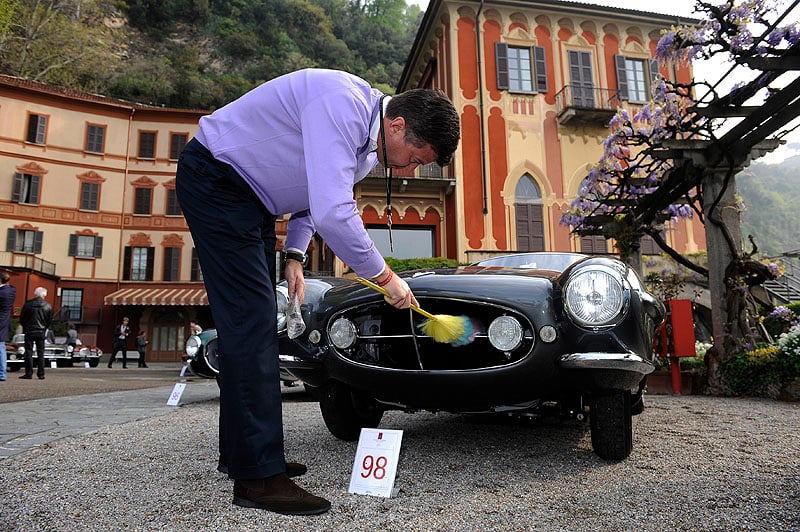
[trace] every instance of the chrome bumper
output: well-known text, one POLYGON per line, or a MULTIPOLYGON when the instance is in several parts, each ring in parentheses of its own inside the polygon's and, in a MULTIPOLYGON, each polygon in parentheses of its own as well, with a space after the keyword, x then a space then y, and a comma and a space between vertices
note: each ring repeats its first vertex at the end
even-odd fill
POLYGON ((650 374, 655 370, 654 365, 650 362, 633 353, 615 353, 592 352, 588 353, 576 353, 563 355, 560 359, 560 366, 565 369, 590 370, 619 370, 637 373, 643 376, 650 374))

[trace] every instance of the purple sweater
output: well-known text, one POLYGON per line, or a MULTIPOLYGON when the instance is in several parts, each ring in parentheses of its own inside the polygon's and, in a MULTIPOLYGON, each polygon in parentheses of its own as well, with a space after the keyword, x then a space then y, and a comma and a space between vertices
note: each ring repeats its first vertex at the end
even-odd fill
POLYGON ((319 233, 334 253, 358 274, 365 277, 375 277, 384 269, 384 260, 365 230, 353 194, 353 188, 377 163, 374 140, 369 137, 379 119, 379 102, 382 94, 360 78, 340 71, 308 69, 281 76, 265 83, 201 120, 196 138, 219 160, 232 165, 252 188, 270 212, 277 215, 291 214, 285 247, 306 250, 315 231, 319 233))

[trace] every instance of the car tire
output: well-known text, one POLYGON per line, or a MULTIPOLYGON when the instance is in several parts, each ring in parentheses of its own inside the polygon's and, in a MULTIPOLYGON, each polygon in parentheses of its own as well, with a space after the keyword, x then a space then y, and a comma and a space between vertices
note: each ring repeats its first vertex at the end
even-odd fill
POLYGON ((310 385, 304 382, 303 385, 305 391, 309 396, 313 400, 318 402, 320 401, 321 391, 319 387, 310 385))
POLYGON ((320 401, 320 408, 323 419, 328 429, 335 437, 347 441, 357 441, 360 435, 361 428, 377 428, 382 418, 383 411, 369 399, 363 397, 343 384, 336 382, 332 382, 321 388, 320 401))
POLYGON ((615 391, 607 393, 599 394, 593 396, 590 403, 590 424, 592 445, 596 454, 605 460, 622 460, 628 457, 632 450, 632 428, 631 395, 628 391, 615 391))
POLYGON ((98 367, 100 359, 98 358, 91 358, 93 359, 89 359, 89 365, 91 368, 95 368, 98 367))

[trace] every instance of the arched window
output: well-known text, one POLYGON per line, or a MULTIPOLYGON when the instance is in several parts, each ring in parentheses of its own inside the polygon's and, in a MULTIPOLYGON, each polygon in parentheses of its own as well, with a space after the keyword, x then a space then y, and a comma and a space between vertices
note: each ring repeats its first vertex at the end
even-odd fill
POLYGON ((519 180, 515 189, 515 217, 518 251, 545 251, 544 227, 544 208, 540 189, 533 178, 527 172, 519 180))

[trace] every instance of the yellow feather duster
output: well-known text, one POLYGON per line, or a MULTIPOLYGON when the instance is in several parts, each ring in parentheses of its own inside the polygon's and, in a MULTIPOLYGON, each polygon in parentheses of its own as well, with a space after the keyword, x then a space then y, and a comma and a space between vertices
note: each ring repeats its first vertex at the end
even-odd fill
MULTIPOLYGON (((412 304, 411 309, 428 318, 420 327, 422 331, 436 342, 450 344, 456 346, 466 345, 472 342, 474 335, 477 331, 475 326, 472 321, 466 316, 457 316, 442 314, 434 315, 420 308, 419 306, 412 304)), ((356 281, 386 296, 389 294, 384 288, 364 278, 356 277, 356 281)))

